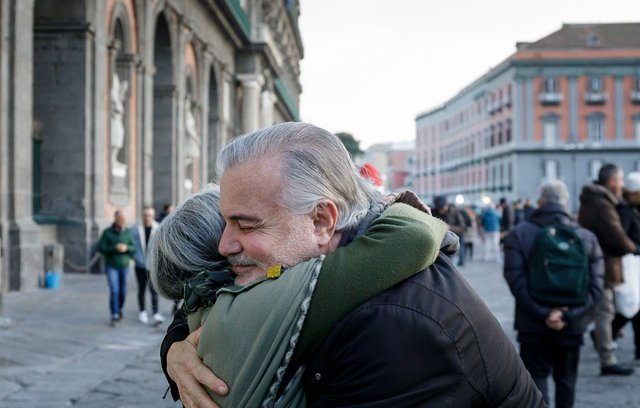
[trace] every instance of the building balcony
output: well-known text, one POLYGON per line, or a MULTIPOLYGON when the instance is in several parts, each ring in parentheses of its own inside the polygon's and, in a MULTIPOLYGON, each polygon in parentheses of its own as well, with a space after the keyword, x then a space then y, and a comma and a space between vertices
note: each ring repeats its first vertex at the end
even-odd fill
POLYGON ((511 99, 509 95, 504 95, 501 102, 502 106, 503 106, 506 108, 512 107, 511 106, 511 99))
POLYGON ((587 104, 594 105, 598 105, 603 104, 606 102, 607 98, 607 94, 605 92, 601 92, 597 91, 599 92, 587 92, 585 95, 585 101, 587 104))
POLYGON ((557 92, 543 92, 539 94, 539 102, 543 105, 556 105, 560 104, 563 99, 563 95, 561 93, 557 92))
POLYGON ((640 104, 640 90, 632 90, 630 93, 630 99, 632 103, 636 104, 640 104))

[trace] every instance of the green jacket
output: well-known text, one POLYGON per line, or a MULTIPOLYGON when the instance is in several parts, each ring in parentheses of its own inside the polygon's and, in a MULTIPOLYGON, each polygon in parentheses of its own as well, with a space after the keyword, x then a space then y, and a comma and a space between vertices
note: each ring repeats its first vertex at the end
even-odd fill
POLYGON ((444 223, 403 203, 391 206, 374 222, 365 235, 358 238, 351 244, 328 255, 301 263, 287 269, 280 278, 262 280, 243 287, 233 286, 220 289, 215 306, 200 309, 188 317, 190 329, 194 330, 201 325, 205 327, 197 350, 205 364, 230 385, 230 393, 225 397, 211 396, 222 407, 306 407, 300 382, 301 370, 296 374, 282 398, 276 403, 275 396, 288 364, 300 360, 316 351, 330 332, 334 324, 363 302, 409 277, 433 263, 447 229, 444 223))
POLYGON ((126 228, 120 231, 116 230, 114 225, 112 225, 104 231, 99 242, 98 251, 104 255, 106 264, 107 266, 120 269, 128 266, 135 253, 135 247, 132 234, 130 229, 126 228), (121 253, 116 250, 116 246, 120 243, 126 244, 128 248, 128 252, 121 253))

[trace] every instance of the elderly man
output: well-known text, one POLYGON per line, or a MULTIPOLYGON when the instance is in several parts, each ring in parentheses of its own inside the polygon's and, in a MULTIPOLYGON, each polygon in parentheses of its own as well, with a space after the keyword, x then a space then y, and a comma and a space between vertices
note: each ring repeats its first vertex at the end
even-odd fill
MULTIPOLYGON (((574 223, 568 211, 569 194, 566 185, 561 181, 552 181, 542 186, 539 201, 539 208, 532 213, 530 219, 516 226, 504 240, 505 253, 504 276, 516 300, 515 321, 522 360, 549 404, 547 380, 552 371, 555 382, 555 407, 573 407, 580 348, 583 343, 583 335, 596 304, 601 299, 604 274, 604 263, 601 249, 594 234, 574 223), (579 259, 585 259, 576 277, 583 279, 588 277, 588 284, 583 287, 587 291, 584 303, 576 301, 574 305, 549 303, 531 291, 532 274, 545 272, 532 267, 537 263, 534 257, 545 258, 545 254, 541 252, 540 236, 548 231, 554 232, 558 237, 558 225, 570 227, 568 237, 574 237, 570 231, 574 231, 578 238, 575 242, 577 251, 570 253, 568 244, 562 254, 572 253, 579 259), (583 250, 576 245, 583 245, 583 250)), ((561 273, 568 275, 566 258, 561 273)), ((560 246, 566 241, 558 240, 560 246)), ((548 258, 541 262, 553 261, 548 258)))
POLYGON ((114 215, 114 221, 112 225, 104 231, 99 241, 98 250, 105 258, 106 272, 107 280, 110 292, 110 298, 111 326, 115 327, 116 323, 122 319, 122 310, 124 305, 126 294, 126 281, 129 268, 129 263, 135 252, 135 248, 132 235, 130 229, 125 228, 126 219, 124 214, 121 210, 117 210, 114 215))
MULTIPOLYGON (((403 407, 544 406, 543 399, 499 324, 481 300, 444 256, 440 256, 431 267, 360 306, 337 324, 316 356, 308 361, 291 362, 287 378, 301 366, 306 366, 304 384, 308 404, 315 407, 384 406, 403 407)), ((337 138, 325 130, 304 123, 284 123, 237 138, 224 148, 219 159, 221 194, 220 207, 226 226, 219 245, 220 253, 227 257, 236 275, 236 284, 245 285, 263 277, 271 265, 291 265, 308 258, 331 252, 360 234, 382 210, 380 198, 367 182, 360 178, 345 148, 337 138)), ((190 335, 179 322, 174 322, 163 344, 168 374, 177 384, 182 401, 188 407, 216 407, 200 384, 212 390, 224 393, 227 387, 197 358, 195 345, 199 338, 198 330, 190 335)))
POLYGON ((616 207, 620 202, 622 195, 624 183, 624 172, 614 164, 604 164, 599 172, 597 182, 584 186, 580 196, 580 206, 578 220, 582 226, 594 232, 598 239, 604 254, 605 266, 605 281, 603 297, 596 309, 595 316, 595 343, 599 355, 601 367, 601 375, 629 375, 633 373, 633 368, 619 365, 614 352, 612 325, 615 316, 614 287, 622 282, 621 257, 629 253, 640 253, 640 249, 635 244, 625 233, 616 207))

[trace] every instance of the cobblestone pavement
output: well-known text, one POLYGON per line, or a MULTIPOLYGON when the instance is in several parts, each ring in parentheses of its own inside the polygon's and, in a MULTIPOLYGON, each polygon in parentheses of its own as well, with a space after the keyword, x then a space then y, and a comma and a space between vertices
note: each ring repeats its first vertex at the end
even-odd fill
MULTIPOLYGON (((136 284, 130 272, 128 297, 123 320, 117 328, 109 327, 106 281, 103 276, 71 274, 64 274, 62 288, 55 290, 38 289, 26 292, 12 292, 4 295, 4 315, 13 321, 9 328, 0 328, 0 407, 43 408, 71 407, 92 408, 106 408, 181 407, 170 400, 161 399, 166 386, 159 364, 158 348, 167 324, 155 327, 137 322, 136 284)), ((640 407, 640 365, 636 365, 637 372, 631 377, 600 377, 597 356, 589 339, 582 348, 576 407, 640 407)), ((503 279, 500 266, 495 263, 472 262, 461 268, 462 272, 485 300, 512 339, 516 337, 512 329, 513 319, 513 300, 503 279)), ((629 326, 619 344, 618 357, 622 363, 633 363, 632 333, 629 326)), ((160 310, 167 316, 171 310, 171 303, 163 300, 160 310)))

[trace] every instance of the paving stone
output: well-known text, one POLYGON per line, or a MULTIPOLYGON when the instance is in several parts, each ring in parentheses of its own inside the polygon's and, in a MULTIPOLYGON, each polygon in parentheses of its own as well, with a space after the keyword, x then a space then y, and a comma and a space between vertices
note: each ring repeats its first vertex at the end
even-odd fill
MULTIPOLYGON (((137 322, 136 282, 130 272, 123 320, 115 329, 109 326, 107 285, 102 275, 65 274, 61 288, 57 290, 40 289, 24 292, 11 292, 4 295, 4 314, 12 319, 12 326, 0 330, 0 407, 43 408, 71 407, 78 408, 176 408, 182 405, 162 398, 167 386, 160 366, 158 350, 168 322, 156 327, 137 322)), ((637 372, 629 377, 600 377, 599 362, 590 340, 586 338, 582 349, 577 388, 576 407, 640 407, 640 363, 636 367, 637 372)), ((461 268, 461 272, 485 301, 516 346, 513 318, 514 301, 502 276, 502 265, 474 261, 461 268)), ((633 363, 632 331, 629 325, 618 345, 617 356, 622 363, 633 363)), ((168 316, 172 308, 172 303, 162 299, 161 312, 168 316)))

